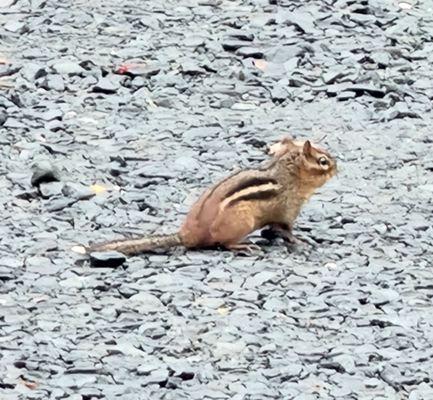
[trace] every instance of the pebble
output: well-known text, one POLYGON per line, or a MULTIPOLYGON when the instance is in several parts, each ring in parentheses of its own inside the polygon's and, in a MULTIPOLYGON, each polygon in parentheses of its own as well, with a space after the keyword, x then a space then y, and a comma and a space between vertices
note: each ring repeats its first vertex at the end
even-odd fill
POLYGON ((100 78, 97 84, 93 87, 93 91, 97 93, 109 94, 113 94, 117 92, 119 85, 114 81, 108 78, 100 78))
POLYGON ((114 251, 108 252, 94 252, 90 253, 90 261, 92 266, 96 268, 115 268, 121 265, 126 261, 126 257, 122 254, 114 251))
POLYGON ((0 7, 3 8, 9 7, 15 3, 17 1, 15 0, 0 0, 0 7))
POLYGON ((62 188, 62 193, 67 197, 72 198, 78 200, 86 200, 91 198, 95 196, 95 192, 89 187, 83 185, 79 183, 70 182, 66 182, 62 188))
POLYGON ((45 182, 60 181, 60 174, 57 168, 52 165, 49 161, 39 161, 32 165, 32 172, 31 181, 32 186, 39 186, 40 184, 45 182))
POLYGON ((352 99, 356 97, 356 92, 352 91, 343 91, 339 93, 338 92, 337 99, 342 101, 352 99))
POLYGON ((65 84, 63 79, 61 75, 57 74, 50 74, 50 75, 46 77, 45 81, 40 86, 48 90, 54 90, 60 92, 64 92, 65 90, 65 84))
POLYGON ((259 59, 263 58, 264 54, 261 50, 253 47, 247 47, 249 46, 245 47, 240 47, 240 48, 236 50, 236 54, 246 58, 255 58, 259 59))
POLYGON ((7 31, 14 33, 22 34, 26 32, 28 29, 25 23, 23 22, 13 21, 9 21, 4 25, 4 29, 7 31))
POLYGON ((136 77, 140 77, 149 78, 158 74, 161 70, 161 66, 156 65, 152 64, 140 63, 142 64, 135 64, 127 65, 125 74, 132 75, 130 76, 136 77))
POLYGON ((53 181, 55 182, 43 182, 39 185, 39 189, 42 196, 42 197, 47 198, 55 196, 61 196, 64 185, 64 184, 65 183, 53 181))
POLYGON ((265 283, 271 281, 276 277, 276 273, 268 271, 263 271, 258 273, 253 276, 250 276, 245 282, 244 287, 247 288, 252 288, 263 285, 265 283))
POLYGON ((84 73, 85 71, 77 62, 71 61, 60 61, 55 63, 54 63, 52 67, 54 71, 58 74, 63 75, 80 75, 84 73))

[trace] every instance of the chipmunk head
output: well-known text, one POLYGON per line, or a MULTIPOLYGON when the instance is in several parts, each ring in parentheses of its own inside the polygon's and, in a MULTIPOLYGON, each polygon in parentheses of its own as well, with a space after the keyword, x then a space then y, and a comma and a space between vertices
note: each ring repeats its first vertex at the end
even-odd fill
POLYGON ((306 183, 313 187, 320 187, 337 173, 336 161, 328 152, 313 144, 309 140, 303 141, 297 141, 286 137, 281 140, 270 147, 269 153, 276 158, 282 158, 286 159, 290 162, 295 162, 299 168, 300 179, 306 183))
POLYGON ((323 185, 327 181, 335 175, 337 171, 336 160, 325 150, 311 144, 312 143, 308 140, 303 143, 302 148, 303 168, 306 180, 316 180, 319 186, 323 185))

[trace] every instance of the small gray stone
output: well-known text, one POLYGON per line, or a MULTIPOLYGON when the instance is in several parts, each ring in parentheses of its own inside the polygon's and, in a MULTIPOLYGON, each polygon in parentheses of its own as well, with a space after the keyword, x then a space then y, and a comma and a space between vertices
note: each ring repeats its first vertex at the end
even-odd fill
POLYGON ((263 271, 247 278, 244 285, 245 288, 253 288, 258 287, 262 285, 266 282, 271 281, 274 277, 275 279, 276 273, 274 272, 267 271, 263 271))
POLYGON ((351 91, 343 91, 339 93, 338 92, 337 99, 342 101, 352 99, 356 97, 356 93, 351 91))
POLYGON ((77 62, 71 61, 60 61, 56 63, 52 66, 52 67, 55 72, 61 75, 80 75, 84 73, 85 71, 77 62))
POLYGON ((44 128, 48 130, 49 131, 56 132, 63 129, 64 127, 63 123, 60 121, 55 119, 45 123, 44 128))
POLYGON ((91 265, 96 268, 115 268, 121 265, 126 261, 126 256, 121 253, 114 251, 107 252, 93 252, 89 254, 91 265))
POLYGON ((139 365, 136 369, 138 375, 148 375, 155 371, 160 370, 161 368, 161 363, 155 360, 154 362, 150 361, 143 364, 139 365))
POLYGON ((34 256, 26 259, 25 266, 26 266, 26 270, 33 273, 37 273, 41 275, 52 275, 57 273, 61 269, 54 264, 49 258, 45 257, 38 256, 34 256))
POLYGON ((235 40, 231 38, 227 38, 229 39, 224 40, 221 45, 222 45, 223 49, 227 51, 235 51, 243 47, 245 47, 246 42, 239 40, 235 40))
POLYGON ((289 98, 290 96, 289 92, 285 86, 280 85, 276 84, 278 85, 275 85, 271 92, 271 97, 272 101, 277 102, 282 102, 289 98))
POLYGON ((24 22, 13 21, 9 21, 4 25, 4 29, 10 32, 22 34, 29 30, 28 29, 28 28, 24 22))
POLYGON ((21 70, 21 73, 25 79, 31 82, 32 81, 46 76, 47 72, 43 65, 38 64, 30 62, 29 62, 25 64, 21 70))
POLYGON ((54 181, 52 182, 44 182, 40 183, 39 188, 42 197, 47 198, 55 196, 59 196, 62 195, 62 190, 64 185, 62 182, 54 181))
POLYGON ((105 77, 104 78, 100 78, 98 82, 93 88, 93 92, 98 93, 108 94, 112 94, 116 93, 119 88, 119 84, 113 80, 105 77))
POLYGON ((141 383, 143 387, 144 386, 152 384, 160 384, 167 381, 167 380, 169 376, 169 372, 166 368, 161 368, 159 369, 151 372, 149 376, 141 383))
POLYGON ((240 340, 238 341, 233 343, 225 342, 217 342, 213 351, 214 356, 220 358, 220 357, 229 356, 233 356, 233 355, 242 353, 246 348, 246 343, 240 340))
POLYGON ((60 181, 60 174, 57 168, 56 168, 48 161, 41 161, 35 163, 32 167, 33 175, 32 173, 31 182, 32 186, 38 186, 40 183, 45 182, 60 181))
POLYGON ((238 49, 237 48, 236 54, 241 56, 245 58, 252 58, 261 59, 265 56, 262 50, 252 47, 242 47, 238 49))
POLYGON ((345 76, 345 69, 340 67, 338 67, 328 71, 322 75, 322 78, 325 84, 332 84, 336 82, 341 77, 345 76))
POLYGON ((159 65, 142 63, 138 63, 136 64, 126 65, 124 74, 130 75, 134 77, 142 77, 149 78, 156 75, 160 72, 161 68, 159 65))
POLYGON ((3 126, 7 128, 15 128, 13 129, 27 128, 27 125, 17 119, 12 117, 8 117, 4 123, 3 126))
POLYGON ((155 296, 149 293, 140 292, 130 297, 129 302, 139 305, 140 311, 143 312, 156 312, 161 311, 165 309, 165 307, 159 299, 155 296))
POLYGON ((69 182, 64 185, 64 186, 62 190, 62 193, 66 196, 73 199, 82 200, 86 200, 91 198, 96 195, 95 194, 91 189, 91 188, 78 183, 69 182))
POLYGON ((65 90, 65 84, 63 79, 61 75, 57 74, 49 74, 44 81, 41 86, 46 89, 49 90, 53 90, 61 92, 65 90))
POLYGON ((63 116, 63 112, 59 109, 51 109, 49 110, 44 112, 39 116, 45 121, 51 121, 55 119, 60 120, 61 120, 63 116))

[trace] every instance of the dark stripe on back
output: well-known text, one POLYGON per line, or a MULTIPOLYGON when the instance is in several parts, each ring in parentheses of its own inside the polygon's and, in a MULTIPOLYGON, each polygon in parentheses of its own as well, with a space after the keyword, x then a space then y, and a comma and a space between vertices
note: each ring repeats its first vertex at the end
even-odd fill
POLYGON ((246 189, 250 187, 255 187, 267 184, 273 184, 277 185, 278 183, 276 180, 268 177, 254 177, 247 179, 243 180, 237 185, 236 185, 230 190, 226 193, 225 198, 227 198, 240 191, 246 189))
POLYGON ((278 189, 273 189, 269 188, 271 189, 260 191, 254 192, 240 196, 230 201, 227 206, 231 206, 241 201, 256 200, 265 200, 270 199, 278 194, 278 189))
POLYGON ((202 202, 199 210, 197 216, 198 214, 198 218, 201 215, 204 205, 207 200, 215 191, 220 185, 239 174, 244 171, 240 170, 239 170, 234 172, 214 185, 214 186, 209 192, 202 202))

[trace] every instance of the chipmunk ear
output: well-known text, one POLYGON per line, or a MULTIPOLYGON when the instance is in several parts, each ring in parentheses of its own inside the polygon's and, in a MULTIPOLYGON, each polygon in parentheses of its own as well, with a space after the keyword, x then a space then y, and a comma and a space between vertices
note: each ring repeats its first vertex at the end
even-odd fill
POLYGON ((306 141, 305 142, 303 147, 303 151, 304 155, 308 156, 311 155, 312 146, 310 141, 308 140, 306 141))
POLYGON ((288 137, 284 137, 280 139, 280 140, 269 147, 268 152, 271 156, 279 157, 281 156, 295 147, 295 145, 292 138, 288 137))

